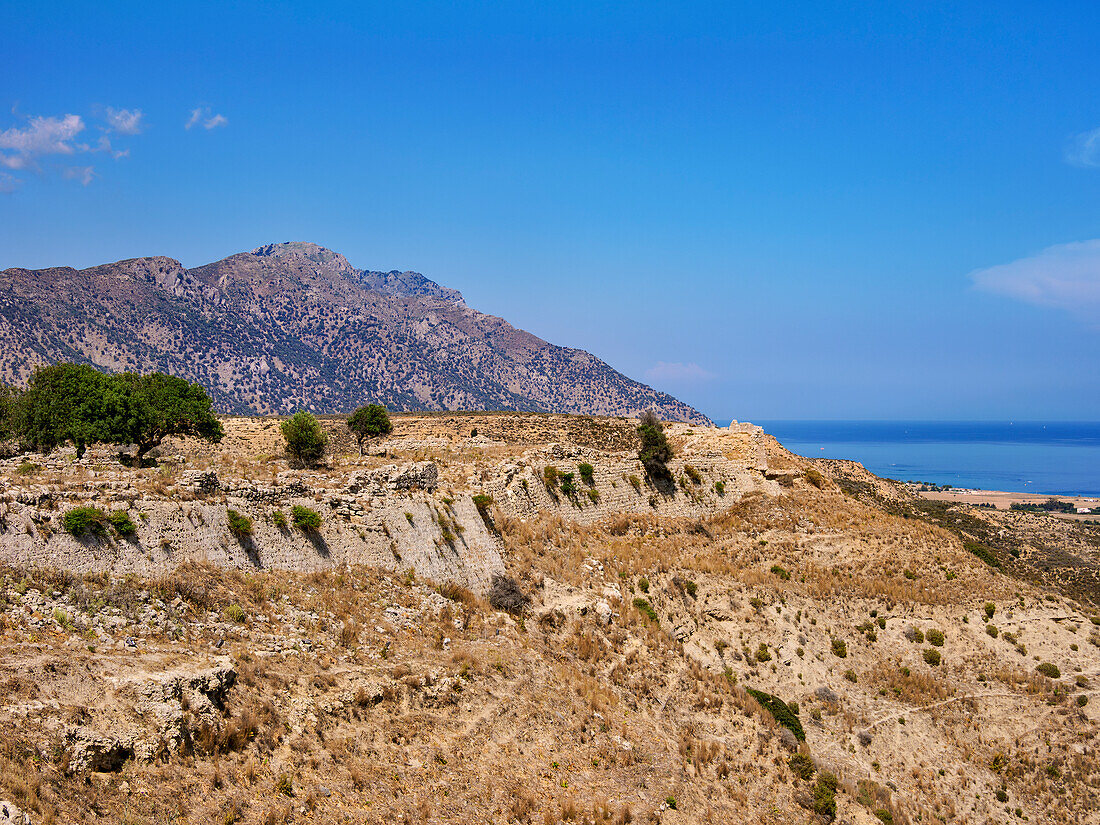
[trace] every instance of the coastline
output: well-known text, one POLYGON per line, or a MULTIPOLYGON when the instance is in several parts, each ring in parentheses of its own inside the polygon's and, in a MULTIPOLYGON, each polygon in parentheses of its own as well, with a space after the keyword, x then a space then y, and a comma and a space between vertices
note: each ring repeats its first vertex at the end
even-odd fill
MULTIPOLYGON (((930 500, 964 503, 972 505, 990 504, 997 510, 1009 510, 1012 504, 1040 504, 1052 499, 1070 504, 1075 508, 1100 508, 1100 497, 1062 495, 959 488, 949 490, 923 491, 918 488, 922 485, 907 483, 911 490, 924 498, 930 500)), ((1053 512, 1049 514, 1065 519, 1085 521, 1100 521, 1100 514, 1061 513, 1053 512)))

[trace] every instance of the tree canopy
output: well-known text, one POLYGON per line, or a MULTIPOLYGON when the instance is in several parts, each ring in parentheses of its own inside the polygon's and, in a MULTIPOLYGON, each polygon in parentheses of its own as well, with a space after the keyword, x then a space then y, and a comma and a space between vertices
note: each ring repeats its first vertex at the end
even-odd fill
POLYGON ((668 480, 671 476, 666 464, 673 456, 673 450, 667 439, 661 422, 652 410, 646 410, 639 418, 639 424, 637 431, 640 442, 638 457, 650 477, 654 479, 668 480))
POLYGON ((286 444, 287 453, 304 464, 313 464, 320 460, 324 455, 328 440, 316 417, 306 411, 300 410, 280 425, 286 444))
POLYGON ((117 444, 136 444, 138 460, 169 435, 189 435, 216 442, 223 437, 222 427, 212 411, 212 403, 204 388, 180 378, 159 373, 144 375, 129 373, 106 375, 87 365, 60 363, 41 368, 34 373, 25 392, 13 396, 12 431, 34 450, 47 451, 71 441, 81 457, 88 445, 97 442, 117 444))
POLYGON ((378 404, 371 404, 359 408, 348 418, 347 425, 356 438, 360 453, 362 456, 364 440, 391 433, 393 428, 386 407, 378 404))

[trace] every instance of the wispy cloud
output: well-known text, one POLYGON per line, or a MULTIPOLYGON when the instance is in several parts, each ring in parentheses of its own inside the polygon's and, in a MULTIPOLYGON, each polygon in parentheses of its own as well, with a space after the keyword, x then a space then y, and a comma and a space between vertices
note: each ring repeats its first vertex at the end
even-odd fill
POLYGON ((106 110, 106 119, 109 130, 125 135, 137 135, 143 130, 143 112, 139 109, 116 109, 109 106, 106 110))
POLYGON ((658 361, 644 373, 648 381, 701 382, 713 379, 714 375, 697 364, 692 362, 687 363, 658 361))
POLYGON ((1008 263, 972 272, 970 277, 977 288, 1010 297, 1030 304, 1064 310, 1094 325, 1100 314, 1100 239, 1051 246, 1034 255, 1008 263))
POLYGON ((214 114, 210 108, 204 106, 192 110, 189 118, 183 127, 188 130, 199 124, 206 130, 211 130, 228 124, 228 118, 221 114, 214 114))
POLYGON ((1065 154, 1066 161, 1073 165, 1083 167, 1100 168, 1100 128, 1073 136, 1065 154))
POLYGON ((63 174, 66 179, 75 180, 79 181, 83 186, 87 186, 92 182, 95 177, 94 166, 88 166, 78 167, 74 166, 68 167, 64 170, 63 174))
POLYGON ((25 127, 12 127, 0 133, 0 164, 8 169, 19 170, 33 167, 37 158, 47 155, 72 155, 76 150, 72 143, 73 138, 86 128, 82 119, 79 115, 67 114, 59 117, 35 117, 30 119, 25 127))
MULTIPOLYGON (((130 148, 118 148, 113 142, 113 137, 133 136, 142 132, 145 127, 143 110, 95 106, 92 111, 94 128, 100 133, 96 140, 78 141, 87 128, 84 118, 77 114, 25 117, 13 109, 11 113, 23 122, 0 132, 0 168, 18 172, 30 170, 42 171, 43 163, 49 158, 71 157, 75 155, 104 153, 117 160, 129 157, 130 148)), ((75 180, 86 186, 97 177, 93 166, 68 165, 63 167, 54 164, 53 170, 66 179, 75 180)), ((0 176, 0 193, 10 193, 19 188, 24 179, 3 172, 0 176)))

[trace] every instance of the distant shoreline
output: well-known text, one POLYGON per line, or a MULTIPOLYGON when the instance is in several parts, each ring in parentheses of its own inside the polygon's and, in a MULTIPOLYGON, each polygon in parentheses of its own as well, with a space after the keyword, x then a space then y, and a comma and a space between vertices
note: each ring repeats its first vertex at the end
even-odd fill
MULTIPOLYGON (((973 505, 984 504, 992 504, 997 510, 1009 510, 1012 504, 1038 504, 1052 499, 1072 504, 1075 508, 1082 507, 1092 508, 1100 507, 1100 497, 1059 495, 1055 494, 1029 493, 975 489, 953 489, 949 490, 929 491, 913 490, 920 496, 929 500, 964 503, 973 505)), ((1100 514, 1050 513, 1052 515, 1075 520, 1100 521, 1100 514)), ((917 486, 910 483, 911 488, 917 486)))

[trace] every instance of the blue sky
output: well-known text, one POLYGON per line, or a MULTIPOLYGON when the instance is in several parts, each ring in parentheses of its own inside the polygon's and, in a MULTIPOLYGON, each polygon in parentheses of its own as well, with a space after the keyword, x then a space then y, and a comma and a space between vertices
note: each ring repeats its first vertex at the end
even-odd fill
POLYGON ((1100 8, 1088 3, 562 3, 201 3, 3 3, 5 65, 0 72, 0 267, 86 266, 127 257, 165 253, 191 267, 276 240, 312 240, 341 252, 360 268, 415 269, 464 293, 469 303, 556 343, 588 348, 627 374, 671 392, 717 418, 1100 419, 1100 71, 1100 8))

